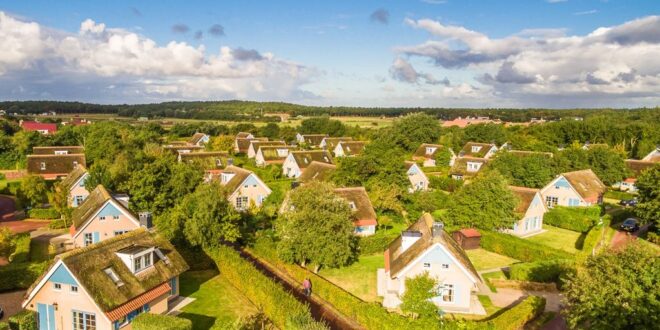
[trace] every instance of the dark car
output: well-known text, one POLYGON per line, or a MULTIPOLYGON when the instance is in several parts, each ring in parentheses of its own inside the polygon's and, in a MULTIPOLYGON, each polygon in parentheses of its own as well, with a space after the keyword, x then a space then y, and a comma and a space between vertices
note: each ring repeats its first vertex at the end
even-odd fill
POLYGON ((637 205, 637 199, 635 198, 627 200, 620 200, 619 204, 623 206, 631 206, 633 207, 637 205))
POLYGON ((639 224, 637 219, 631 218, 627 218, 620 226, 620 228, 625 231, 632 232, 636 232, 639 228, 639 224))
POLYGON ((0 320, 2 320, 4 316, 4 309, 3 311, 2 307, 0 307, 0 320))

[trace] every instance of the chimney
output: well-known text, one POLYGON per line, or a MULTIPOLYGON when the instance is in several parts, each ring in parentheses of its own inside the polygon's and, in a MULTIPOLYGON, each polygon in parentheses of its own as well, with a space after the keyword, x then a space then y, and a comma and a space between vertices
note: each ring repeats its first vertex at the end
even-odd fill
POLYGON ((401 235, 402 237, 402 246, 401 244, 402 253, 408 249, 411 246, 418 240, 422 237, 422 233, 418 231, 403 231, 401 235))
POLYGON ((139 212, 139 220, 140 226, 145 228, 150 229, 152 226, 152 216, 151 212, 145 212, 139 212))
POLYGON ((432 226, 432 235, 433 237, 437 237, 441 236, 444 229, 444 224, 441 222, 434 222, 432 226))
POLYGON ((227 166, 230 166, 234 164, 234 162, 233 158, 228 158, 227 161, 227 166))

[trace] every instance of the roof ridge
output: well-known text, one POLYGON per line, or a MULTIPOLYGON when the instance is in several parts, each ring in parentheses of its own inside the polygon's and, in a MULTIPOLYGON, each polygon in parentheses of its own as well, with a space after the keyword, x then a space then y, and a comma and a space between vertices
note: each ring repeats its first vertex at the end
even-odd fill
POLYGON ((68 157, 86 155, 83 153, 68 153, 66 154, 32 154, 26 156, 28 157, 68 157))

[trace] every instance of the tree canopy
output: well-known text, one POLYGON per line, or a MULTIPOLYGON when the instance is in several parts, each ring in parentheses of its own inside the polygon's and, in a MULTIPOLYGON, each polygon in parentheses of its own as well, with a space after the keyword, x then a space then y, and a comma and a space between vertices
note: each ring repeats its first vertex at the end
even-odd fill
POLYGON ((430 276, 428 271, 417 276, 405 279, 405 291, 401 298, 402 303, 400 307, 403 312, 415 315, 421 317, 432 317, 438 314, 438 308, 430 299, 437 296, 436 289, 438 284, 436 280, 430 276))
POLYGON ((660 165, 655 165, 654 167, 646 170, 637 178, 635 185, 638 190, 639 202, 635 209, 636 214, 645 220, 650 222, 654 222, 656 226, 660 224, 660 165))
POLYGON ((506 152, 500 152, 494 160, 489 165, 489 167, 496 170, 506 177, 512 185, 534 188, 540 188, 550 182, 557 172, 553 159, 547 155, 539 154, 520 155, 506 152))
POLYGON ((387 134, 387 139, 406 151, 412 151, 418 148, 421 143, 436 143, 441 135, 440 124, 437 118, 423 113, 411 113, 395 121, 387 134))

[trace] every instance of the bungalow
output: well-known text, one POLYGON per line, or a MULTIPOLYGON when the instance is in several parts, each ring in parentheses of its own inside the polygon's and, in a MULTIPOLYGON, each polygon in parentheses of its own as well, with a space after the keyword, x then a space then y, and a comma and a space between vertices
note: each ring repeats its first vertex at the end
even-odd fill
POLYGON ((566 206, 589 206, 601 203, 603 195, 607 189, 605 185, 600 180, 591 169, 588 169, 560 174, 540 191, 542 197, 547 207, 552 209, 555 205, 566 206))
POLYGON ((506 230, 507 232, 517 236, 525 236, 542 231, 543 219, 544 214, 547 210, 540 193, 539 189, 535 189, 522 187, 511 186, 509 187, 519 200, 515 210, 517 214, 522 215, 521 219, 514 223, 512 229, 506 230))
POLYGON ((352 212, 352 217, 355 234, 361 236, 369 236, 375 234, 377 224, 377 217, 368 195, 364 187, 352 187, 350 188, 337 188, 333 191, 339 196, 347 201, 352 212))
POLYGON ((283 141, 266 141, 252 140, 249 145, 248 147, 247 154, 248 158, 255 158, 258 151, 260 147, 265 146, 286 146, 286 143, 283 141))
POLYGON ((629 159, 624 161, 626 166, 632 173, 632 176, 626 178, 621 182, 616 183, 612 186, 622 191, 627 191, 633 193, 637 192, 637 188, 635 185, 638 176, 644 171, 655 166, 660 163, 660 162, 638 160, 629 159))
POLYGON ((437 152, 438 152, 444 149, 449 150, 451 154, 451 157, 448 164, 439 164, 438 166, 453 166, 456 158, 455 154, 451 148, 447 148, 441 145, 437 144, 427 144, 425 143, 420 145, 413 155, 413 160, 418 161, 423 161, 423 167, 432 167, 437 166, 436 163, 435 159, 437 152))
POLYGON ((70 233, 74 247, 81 247, 88 246, 121 234, 137 229, 141 226, 150 227, 149 223, 150 219, 147 215, 140 219, 134 216, 128 209, 128 196, 122 195, 111 195, 102 185, 98 185, 89 195, 72 213, 72 224, 70 228, 70 233))
POLYGON ((656 163, 660 162, 660 147, 656 147, 656 149, 652 151, 643 158, 641 159, 644 161, 656 162, 656 163))
POLYGON ((333 152, 335 157, 346 157, 355 156, 361 154, 367 142, 363 141, 341 141, 334 147, 333 152))
POLYGON ((460 158, 464 157, 481 158, 488 159, 492 157, 498 150, 497 145, 490 143, 484 143, 468 142, 459 153, 458 157, 460 158))
POLYGON ((474 176, 487 164, 489 160, 484 158, 464 157, 457 158, 451 170, 451 177, 458 180, 462 180, 466 177, 470 177, 474 176))
POLYGON ((276 145, 272 146, 261 146, 258 150, 255 159, 256 165, 260 167, 273 164, 282 164, 291 151, 297 150, 297 148, 292 146, 276 145))
POLYGON ((482 282, 481 278, 465 253, 449 234, 445 232, 443 224, 435 221, 430 214, 424 213, 418 221, 406 229, 400 236, 390 243, 384 254, 384 268, 378 269, 377 274, 377 295, 384 297, 383 306, 387 308, 396 308, 402 303, 401 297, 406 291, 405 280, 426 273, 438 281, 438 285, 434 291, 435 297, 431 298, 432 302, 444 311, 451 313, 486 314, 475 293, 482 282))
POLYGON ((333 171, 336 170, 336 165, 323 162, 312 161, 309 166, 304 169, 302 173, 298 178, 298 182, 305 184, 314 180, 319 181, 327 181, 330 177, 333 171))
POLYGON ((313 161, 322 162, 328 164, 333 164, 332 157, 328 151, 324 150, 319 150, 315 151, 291 151, 283 163, 283 174, 290 178, 296 178, 300 177, 304 169, 308 167, 313 161))
POLYGON ((54 123, 43 123, 32 121, 21 121, 20 124, 21 128, 26 131, 36 131, 44 135, 49 135, 57 133, 57 125, 54 123))
POLYGON ((220 184, 226 187, 230 193, 228 199, 231 204, 239 211, 247 210, 250 204, 260 208, 264 201, 272 192, 270 188, 254 173, 248 170, 231 165, 227 167, 219 173, 220 184))
POLYGON ((409 188, 409 192, 424 191, 428 190, 429 182, 428 178, 423 171, 419 166, 419 165, 413 162, 405 162, 406 173, 411 184, 411 187, 409 188))
POLYGON ((38 155, 27 155, 27 173, 32 174, 41 175, 45 179, 50 180, 66 176, 71 172, 79 165, 86 165, 85 154, 42 154, 38 155))
POLYGON ((210 136, 204 133, 200 133, 198 132, 193 135, 188 142, 189 145, 194 146, 203 146, 210 141, 210 136))
POLYGON ((326 150, 333 151, 338 143, 346 141, 351 141, 354 139, 351 137, 326 137, 322 139, 323 140, 319 143, 319 147, 326 150))
POLYGON ((219 152, 215 151, 213 152, 200 152, 180 153, 178 156, 178 162, 192 163, 196 163, 201 165, 205 170, 223 168, 228 165, 231 165, 232 161, 227 152, 219 152))
POLYGON ((89 175, 89 174, 85 167, 80 163, 74 170, 70 172, 67 176, 61 183, 61 188, 67 190, 68 194, 67 200, 67 204, 71 207, 76 207, 82 204, 82 203, 89 195, 89 191, 85 187, 85 183, 89 175))
POLYGON ((44 274, 30 287, 22 304, 23 308, 37 312, 38 325, 40 330, 71 329, 90 329, 117 330, 121 328, 130 329, 130 323, 138 315, 143 313, 166 314, 170 308, 170 301, 179 295, 179 275, 190 268, 169 241, 143 228, 127 234, 113 238, 85 249, 77 249, 58 256, 44 274))
POLYGON ((321 144, 322 140, 328 136, 327 134, 301 134, 299 133, 296 135, 296 139, 299 144, 304 144, 310 147, 317 147, 321 144))
POLYGON ((32 154, 37 155, 57 155, 78 154, 84 154, 84 146, 47 146, 45 147, 33 147, 32 154))
POLYGON ((253 140, 262 141, 268 141, 268 138, 258 138, 252 137, 254 138, 236 138, 234 144, 234 151, 237 153, 242 153, 246 154, 248 151, 250 145, 253 140))

